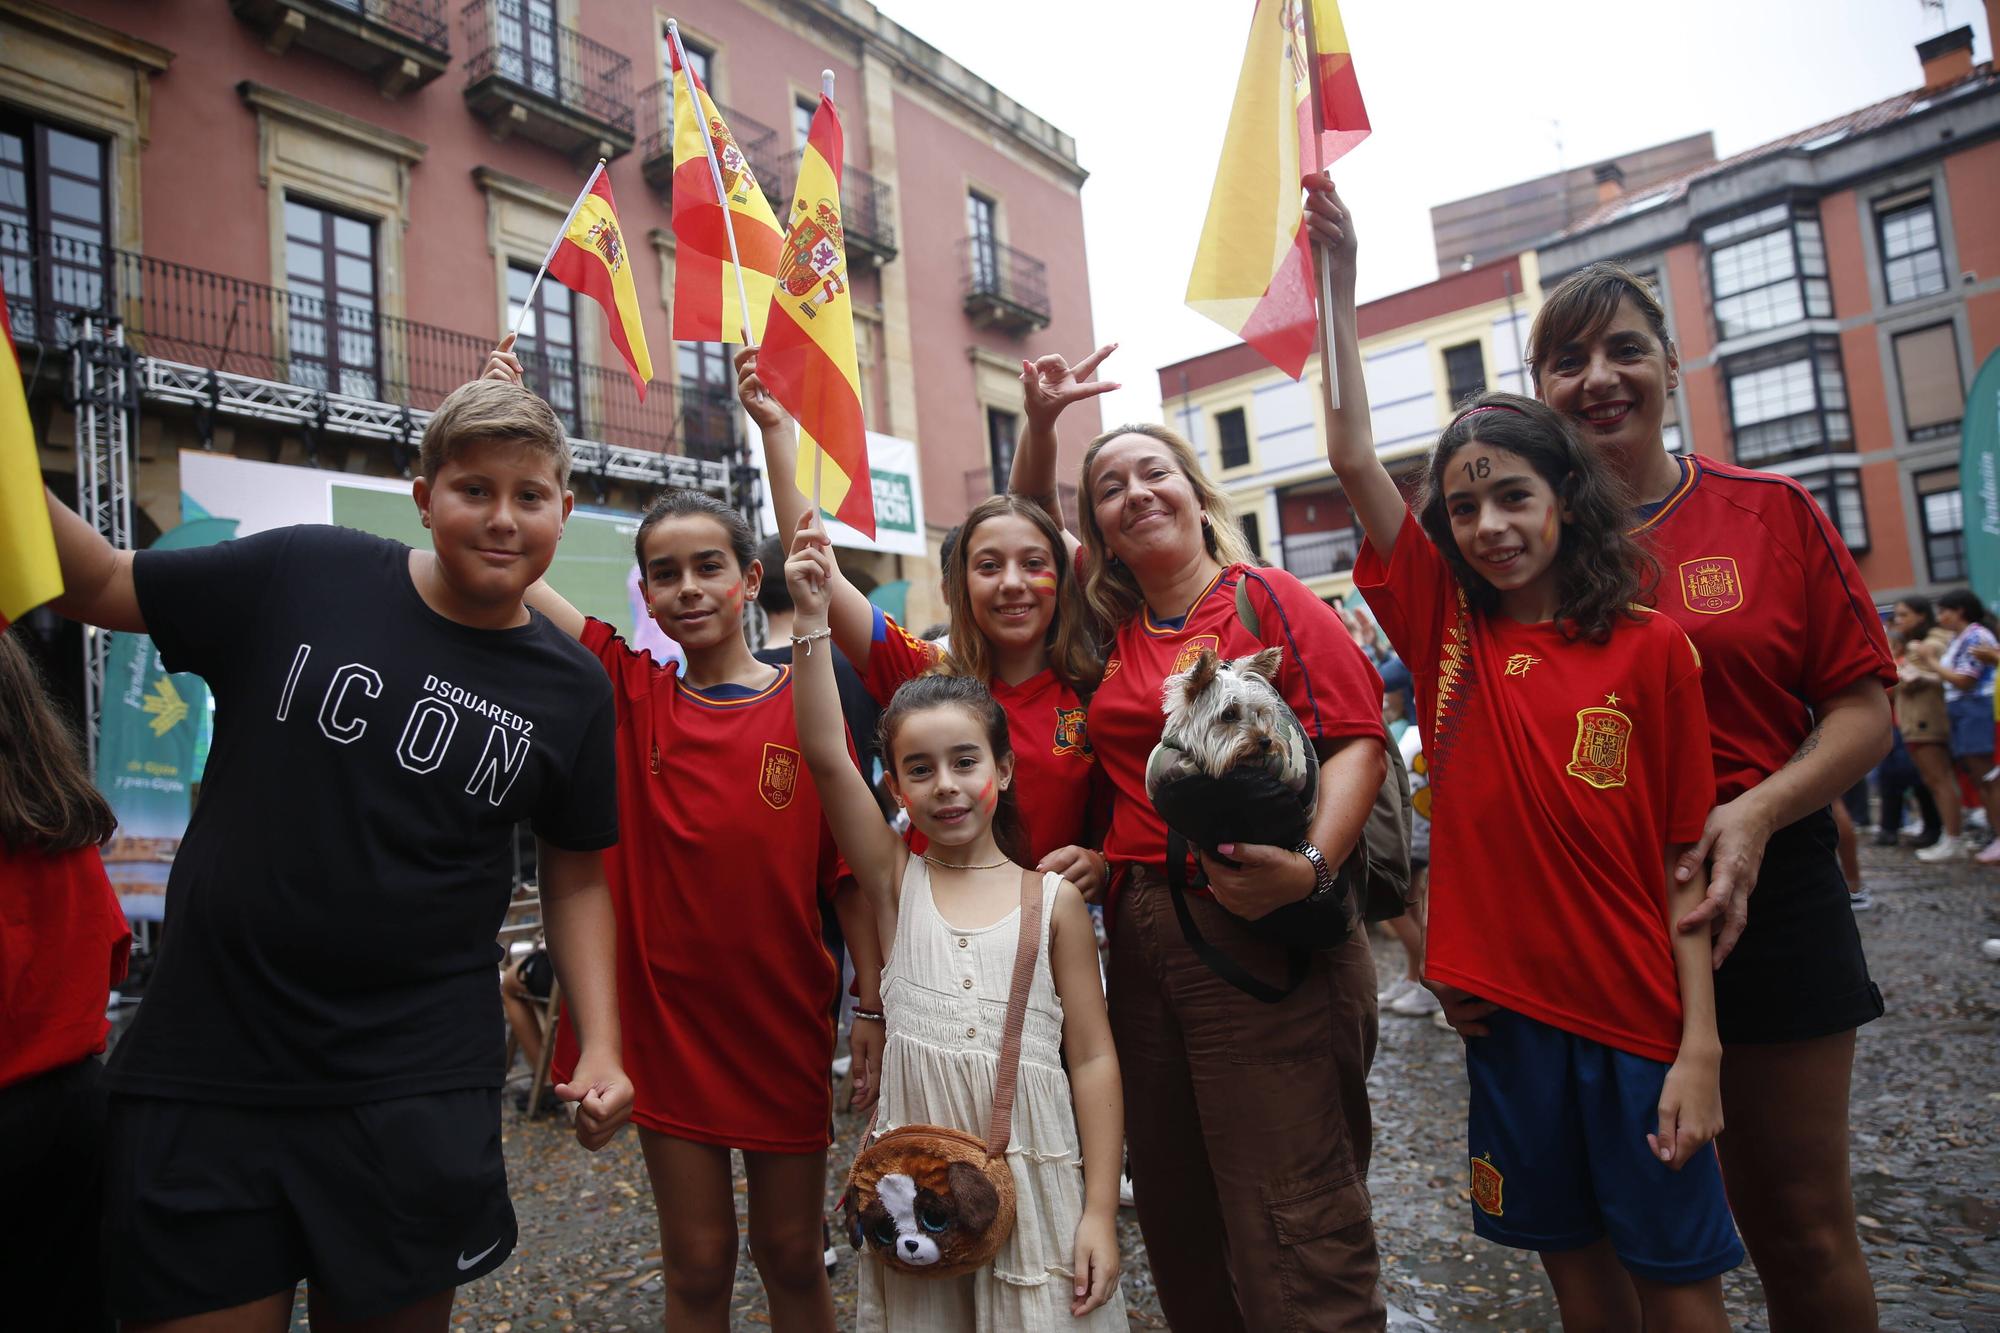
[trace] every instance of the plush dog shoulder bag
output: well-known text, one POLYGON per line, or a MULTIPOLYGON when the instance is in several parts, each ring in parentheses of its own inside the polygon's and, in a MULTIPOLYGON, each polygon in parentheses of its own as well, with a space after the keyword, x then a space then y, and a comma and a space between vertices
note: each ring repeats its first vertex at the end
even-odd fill
POLYGON ((1043 907, 1042 874, 1023 871, 1018 940, 999 1055, 992 1110, 985 1139, 954 1128, 928 1124, 905 1125, 876 1135, 873 1116, 851 1170, 841 1203, 853 1248, 869 1253, 895 1271, 914 1277, 953 1277, 990 1265, 1010 1234, 1015 1218, 1015 1187, 1007 1158, 1024 1020, 1040 944, 1043 907))

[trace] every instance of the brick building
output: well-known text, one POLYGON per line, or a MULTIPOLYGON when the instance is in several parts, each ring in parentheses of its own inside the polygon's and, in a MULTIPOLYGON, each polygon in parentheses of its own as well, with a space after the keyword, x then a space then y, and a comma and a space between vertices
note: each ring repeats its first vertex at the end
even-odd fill
MULTIPOLYGON (((668 341, 675 244, 670 230, 671 96, 663 38, 667 6, 618 0, 75 0, 0 0, 0 256, 44 464, 62 490, 77 440, 69 355, 87 317, 116 320, 130 349, 132 479, 137 543, 179 522, 179 451, 185 447, 385 477, 407 469, 424 412, 472 373, 513 314, 589 167, 605 156, 633 255, 657 379, 640 405, 594 304, 544 283, 522 345, 533 385, 554 403, 579 445, 579 501, 631 512, 665 479, 742 493, 745 434, 726 348, 668 341)), ((846 140, 845 208, 868 427, 918 443, 931 541, 1004 476, 1014 437, 1020 357, 1093 345, 1079 190, 1085 177, 1072 139, 860 0, 687 0, 672 16, 778 211, 785 208, 823 67, 835 71, 846 140)), ((860 553, 847 563, 860 580, 910 579, 913 619, 936 610, 929 559, 860 553)), ((1066 463, 1098 427, 1094 403, 1063 421, 1066 463)))
MULTIPOLYGON (((1581 168, 1597 195, 1574 221, 1529 249, 1362 306, 1359 314, 1377 444, 1391 464, 1420 456, 1466 393, 1518 386, 1527 329, 1542 293, 1591 260, 1618 259, 1656 284, 1682 359, 1682 385, 1667 404, 1669 446, 1797 477, 1842 530, 1877 601, 1964 582, 1959 420, 1973 372, 2000 342, 2000 82, 1992 60, 1974 64, 1969 27, 1920 44, 1920 87, 1721 161, 1697 161, 1641 187, 1616 170, 1581 168)), ((1240 345, 1161 368, 1159 385, 1169 418, 1203 450, 1266 558, 1301 575, 1325 596, 1346 592, 1359 533, 1321 452, 1316 365, 1295 385, 1240 345)), ((1455 211, 1439 253, 1481 253, 1455 211)), ((1695 139, 1644 154, 1701 146, 1695 139)))

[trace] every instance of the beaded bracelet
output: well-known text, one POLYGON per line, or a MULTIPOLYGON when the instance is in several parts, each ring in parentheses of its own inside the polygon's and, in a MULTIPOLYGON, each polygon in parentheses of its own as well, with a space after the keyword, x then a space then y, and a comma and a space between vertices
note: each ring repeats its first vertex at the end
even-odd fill
POLYGON ((805 655, 809 657, 811 653, 811 645, 813 641, 832 637, 832 631, 830 626, 825 626, 817 630, 803 635, 797 634, 790 635, 790 641, 794 646, 805 645, 805 655))
POLYGON ((884 1015, 881 1011, 864 1009, 857 1006, 851 1011, 852 1018, 876 1022, 885 1022, 884 1015))

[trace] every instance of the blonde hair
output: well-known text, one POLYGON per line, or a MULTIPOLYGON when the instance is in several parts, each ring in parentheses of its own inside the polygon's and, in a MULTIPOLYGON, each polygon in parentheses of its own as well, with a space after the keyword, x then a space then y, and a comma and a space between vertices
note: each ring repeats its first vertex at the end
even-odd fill
POLYGON ((548 403, 525 387, 511 382, 482 379, 461 386, 444 399, 427 425, 420 445, 419 474, 434 482, 442 466, 460 456, 471 444, 492 441, 519 443, 547 456, 555 469, 560 488, 567 489, 573 461, 565 430, 548 403))
POLYGON ((1095 516, 1095 498, 1091 486, 1091 469, 1102 448, 1114 439, 1131 434, 1147 436, 1165 447, 1188 482, 1209 520, 1203 527, 1205 551, 1224 566, 1256 563, 1255 556, 1234 517, 1230 501, 1205 476, 1194 448, 1184 437, 1164 426, 1144 423, 1118 426, 1094 438, 1084 451, 1080 475, 1082 484, 1077 509, 1082 538, 1090 557, 1084 581, 1084 597, 1092 613, 1108 628, 1114 629, 1135 614, 1145 601, 1136 578, 1126 566, 1111 555, 1095 516))
POLYGON ((973 616, 968 577, 973 535, 984 521, 1012 514, 1020 516, 1033 525, 1049 547, 1056 584, 1055 612, 1045 638, 1050 664, 1058 677, 1080 694, 1094 690, 1102 675, 1102 661, 1095 644, 1089 615, 1057 522, 1035 501, 1013 494, 997 494, 981 502, 966 516, 944 568, 944 584, 950 620, 950 647, 941 664, 943 670, 989 683, 993 672, 992 649, 973 616))

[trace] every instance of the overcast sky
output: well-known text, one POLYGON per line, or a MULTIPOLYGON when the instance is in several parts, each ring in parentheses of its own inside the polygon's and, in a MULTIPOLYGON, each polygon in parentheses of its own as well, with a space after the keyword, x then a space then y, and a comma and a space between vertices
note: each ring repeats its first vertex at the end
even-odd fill
MULTIPOLYGON (((1366 301, 1437 277, 1428 209, 1435 204, 1709 129, 1721 158, 1916 86, 1921 79, 1914 43, 1965 23, 1974 27, 1976 60, 1992 58, 1982 0, 1944 0, 1943 15, 1922 0, 1681 0, 1673 5, 1580 3, 1570 0, 1342 0, 1341 9, 1374 133, 1335 170, 1362 239, 1360 295, 1366 301)), ((1105 398, 1105 424, 1161 419, 1156 368, 1229 342, 1226 332, 1186 308, 1182 301, 1234 89, 1252 4, 1242 0, 876 0, 881 10, 1073 136, 1089 178, 1083 196, 1096 336, 1122 344, 1106 370, 1127 387, 1105 398)))

